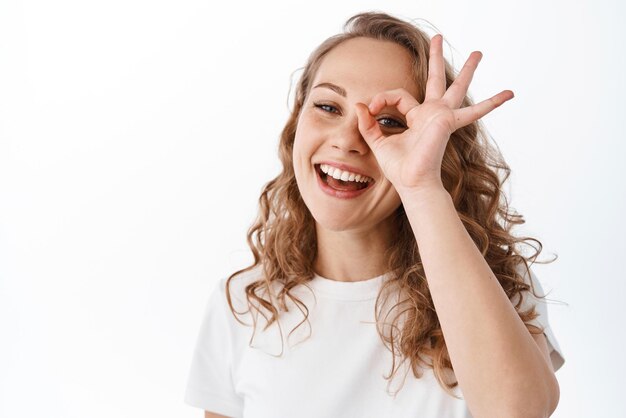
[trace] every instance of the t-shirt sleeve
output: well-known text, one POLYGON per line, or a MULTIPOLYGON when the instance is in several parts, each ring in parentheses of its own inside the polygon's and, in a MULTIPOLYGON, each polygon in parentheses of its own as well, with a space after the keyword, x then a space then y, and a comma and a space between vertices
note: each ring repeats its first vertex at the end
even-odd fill
POLYGON ((243 413, 243 398, 235 392, 233 374, 232 326, 227 315, 231 312, 226 300, 225 291, 225 279, 221 279, 216 284, 209 298, 198 335, 189 373, 185 395, 185 403, 203 409, 207 411, 232 417, 241 417, 243 413))
MULTIPOLYGON (((538 317, 528 322, 531 324, 544 329, 544 334, 546 338, 552 364, 555 371, 561 368, 565 362, 565 358, 554 333, 549 323, 548 309, 547 305, 549 301, 549 297, 545 298, 535 298, 532 287, 529 291, 524 291, 523 301, 521 305, 521 311, 529 310, 534 304, 538 317)), ((545 296, 542 286, 537 277, 531 268, 529 268, 532 284, 534 287, 534 293, 540 296, 545 296)), ((523 274, 525 282, 530 284, 525 266, 521 266, 519 271, 523 274)), ((519 294, 517 294, 511 299, 515 304, 519 299, 519 294)))

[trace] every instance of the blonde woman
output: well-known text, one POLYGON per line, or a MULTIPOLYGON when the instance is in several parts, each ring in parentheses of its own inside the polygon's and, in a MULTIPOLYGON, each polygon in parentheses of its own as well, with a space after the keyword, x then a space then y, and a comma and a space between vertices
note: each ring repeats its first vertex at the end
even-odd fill
POLYGON ((258 219, 247 233, 255 262, 219 281, 210 298, 193 357, 185 399, 188 404, 204 409, 206 417, 298 418, 303 417, 423 417, 548 417, 559 401, 559 386, 554 373, 565 361, 549 323, 539 283, 530 266, 541 250, 530 257, 521 256, 520 245, 527 240, 511 234, 512 225, 524 222, 521 215, 510 213, 501 186, 511 170, 488 142, 479 119, 514 97, 508 89, 474 105, 466 93, 483 54, 473 51, 457 76, 442 54, 442 35, 431 37, 413 24, 384 13, 356 14, 347 21, 343 33, 329 38, 311 54, 297 85, 294 107, 280 137, 280 157, 284 170, 263 188, 258 219))

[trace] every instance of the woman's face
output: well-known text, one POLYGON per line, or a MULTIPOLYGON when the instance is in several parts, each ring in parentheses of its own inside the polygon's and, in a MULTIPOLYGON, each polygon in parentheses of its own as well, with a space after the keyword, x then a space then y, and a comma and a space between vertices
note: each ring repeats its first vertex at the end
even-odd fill
MULTIPOLYGON (((392 42, 358 37, 343 42, 330 51, 324 58, 314 78, 298 119, 293 152, 294 171, 299 189, 305 203, 316 220, 323 227, 334 231, 368 229, 375 227, 390 216, 402 203, 394 187, 384 176, 372 152, 359 131, 354 106, 358 101, 367 105, 377 93, 403 87, 416 98, 418 89, 412 78, 411 56, 404 48, 392 42), (342 198, 326 193, 319 184, 317 167, 321 161, 346 164, 375 181, 364 192, 353 198, 342 198), (330 83, 336 87, 318 86, 321 83, 330 83)), ((386 136, 406 131, 406 121, 400 112, 391 106, 374 115, 386 136)))

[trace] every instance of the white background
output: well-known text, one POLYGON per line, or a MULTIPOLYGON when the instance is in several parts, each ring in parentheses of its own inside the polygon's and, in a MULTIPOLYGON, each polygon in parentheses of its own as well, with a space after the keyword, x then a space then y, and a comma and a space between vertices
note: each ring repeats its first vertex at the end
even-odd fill
POLYGON ((201 411, 183 404, 184 387, 203 308, 215 281, 252 261, 244 236, 254 218, 261 187, 280 171, 276 145, 291 103, 290 88, 313 47, 338 31, 351 14, 373 9, 433 24, 449 44, 446 51, 458 70, 473 49, 484 53, 469 92, 477 102, 507 88, 517 96, 482 119, 514 172, 506 184, 511 204, 528 222, 513 231, 540 239, 545 248, 540 259, 559 257, 555 263, 532 267, 555 302, 549 306, 551 324, 566 356, 566 364, 557 372, 562 395, 555 417, 613 417, 626 415, 622 394, 626 346, 623 332, 625 231, 624 142, 625 57, 624 6, 617 1, 360 1, 273 2, 143 1, 3 1, 0 7, 0 416, 9 418, 46 416, 51 418, 116 417, 201 417, 201 411))

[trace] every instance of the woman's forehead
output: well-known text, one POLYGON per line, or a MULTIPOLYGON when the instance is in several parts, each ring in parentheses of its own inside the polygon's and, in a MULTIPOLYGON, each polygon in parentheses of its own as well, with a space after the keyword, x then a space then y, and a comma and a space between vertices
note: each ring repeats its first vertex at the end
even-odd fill
POLYGON ((416 96, 417 88, 413 75, 412 58, 406 49, 395 43, 366 38, 355 38, 344 42, 335 47, 323 58, 313 81, 313 87, 321 83, 331 83, 344 89, 349 99, 351 94, 360 95, 375 94, 381 91, 399 88, 404 88, 416 96))

